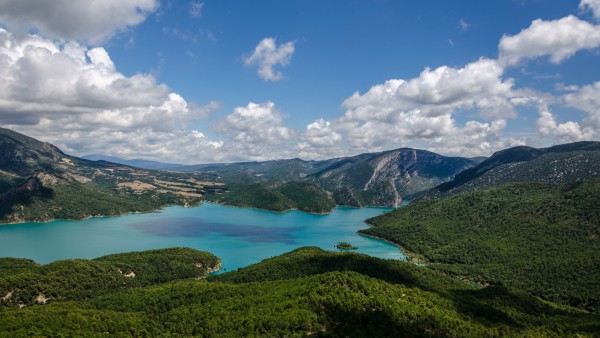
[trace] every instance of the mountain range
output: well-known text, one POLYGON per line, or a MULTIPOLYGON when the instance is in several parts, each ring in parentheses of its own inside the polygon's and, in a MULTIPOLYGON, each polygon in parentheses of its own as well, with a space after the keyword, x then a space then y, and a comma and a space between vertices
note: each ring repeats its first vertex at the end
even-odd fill
POLYGON ((368 205, 379 206, 398 206, 405 196, 434 187, 453 178, 456 174, 479 163, 481 159, 472 159, 457 157, 448 157, 423 150, 402 148, 383 152, 362 154, 356 156, 317 161, 309 161, 294 159, 254 162, 244 162, 220 164, 179 165, 141 160, 125 160, 107 156, 94 155, 84 156, 89 159, 102 159, 130 165, 138 164, 148 167, 187 172, 193 171, 207 179, 220 179, 227 183, 250 184, 258 183, 273 186, 292 181, 302 181, 315 184, 327 191, 333 193, 336 204, 359 207, 368 205))
POLYGON ((425 190, 408 197, 412 200, 427 199, 435 199, 447 196, 496 186, 508 183, 527 182, 559 183, 585 180, 600 177, 600 142, 584 141, 554 146, 540 149, 524 146, 515 147, 496 152, 490 157, 479 164, 460 173, 452 180, 439 185, 429 190, 425 190))
POLYGON ((145 160, 125 160, 97 155, 80 158, 66 154, 56 147, 7 129, 0 129, 0 222, 44 221, 54 219, 78 219, 99 215, 114 215, 129 212, 148 211, 171 204, 196 204, 205 200, 245 207, 253 207, 281 211, 297 208, 309 212, 327 212, 337 205, 358 207, 367 206, 397 206, 404 200, 432 199, 512 182, 563 182, 600 177, 600 142, 580 142, 539 149, 521 146, 500 151, 487 158, 475 158, 448 157, 424 150, 404 148, 375 153, 317 161, 294 159, 254 162, 204 164, 184 166, 145 160), (132 164, 161 169, 142 169, 132 164), (125 162, 120 164, 106 160, 125 162))

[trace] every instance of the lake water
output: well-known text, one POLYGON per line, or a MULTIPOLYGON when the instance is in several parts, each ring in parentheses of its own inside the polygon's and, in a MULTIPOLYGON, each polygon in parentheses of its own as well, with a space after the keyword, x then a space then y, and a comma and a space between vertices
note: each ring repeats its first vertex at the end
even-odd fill
POLYGON ((188 208, 173 206, 154 213, 124 215, 116 217, 94 218, 81 221, 56 221, 45 223, 31 223, 0 225, 0 257, 18 257, 29 258, 41 263, 45 263, 68 258, 93 258, 113 253, 183 246, 211 252, 223 260, 223 271, 237 269, 292 250, 302 246, 318 246, 327 250, 336 250, 334 245, 343 240, 360 248, 355 251, 382 258, 405 259, 398 247, 383 241, 358 235, 356 231, 367 227, 363 220, 391 210, 387 208, 363 208, 359 209, 338 207, 331 214, 323 215, 308 214, 298 211, 291 211, 282 214, 254 209, 245 209, 206 203, 198 207, 188 208))

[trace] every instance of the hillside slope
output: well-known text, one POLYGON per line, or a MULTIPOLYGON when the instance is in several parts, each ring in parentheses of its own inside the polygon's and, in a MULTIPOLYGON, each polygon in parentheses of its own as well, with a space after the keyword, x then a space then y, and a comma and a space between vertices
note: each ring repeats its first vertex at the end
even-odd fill
POLYGON ((102 161, 94 162, 65 154, 53 145, 45 143, 7 129, 0 128, 0 223, 35 221, 46 221, 56 219, 81 219, 92 216, 117 215, 130 212, 150 211, 171 204, 192 204, 199 203, 206 184, 200 185, 191 174, 178 174, 166 172, 144 170, 102 161))
POLYGON ((232 185, 229 193, 225 194, 205 196, 208 200, 232 206, 256 208, 261 209, 279 212, 284 212, 293 209, 311 213, 321 214, 330 212, 336 207, 336 203, 328 193, 318 186, 312 183, 291 181, 280 185, 272 186, 261 184, 252 184, 244 185, 236 184, 232 185))
POLYGON ((577 142, 539 149, 522 146, 511 148, 497 152, 476 166, 460 173, 452 180, 429 190, 414 194, 408 198, 413 200, 438 198, 464 192, 487 188, 513 182, 538 182, 555 183, 575 181, 594 178, 600 178, 600 142, 577 142))
POLYGON ((448 157, 423 150, 409 149, 404 148, 395 150, 378 153, 365 154, 353 157, 341 159, 314 173, 310 174, 308 178, 313 180, 329 191, 333 191, 339 204, 354 206, 374 205, 379 206, 396 206, 400 204, 405 196, 428 189, 451 179, 458 173, 475 165, 475 161, 466 158, 448 157))
POLYGON ((600 179, 566 184, 550 183, 515 183, 458 195, 434 201, 421 201, 369 220, 373 227, 359 232, 393 241, 402 246, 414 256, 421 257, 436 269, 460 276, 479 283, 501 284, 520 288, 546 299, 596 311, 600 310, 600 211, 600 179))
MULTIPOLYGON (((100 277, 115 274, 117 283, 124 279, 128 286, 98 289, 95 294, 72 294, 65 298, 57 297, 20 308, 0 302, 0 335, 13 337, 32 336, 90 336, 94 335, 131 336, 351 336, 397 337, 402 336, 474 336, 483 337, 506 336, 545 336, 568 335, 593 336, 600 328, 598 315, 542 301, 516 289, 497 286, 480 289, 472 287, 426 267, 416 267, 408 263, 388 261, 352 253, 333 253, 314 248, 302 248, 290 253, 264 261, 253 266, 206 280, 191 279, 183 273, 178 280, 146 286, 136 285, 138 276, 124 277, 114 266, 108 265, 106 271, 84 268, 76 270, 61 270, 71 283, 83 284, 81 280, 90 280, 91 272, 100 277), (292 272, 287 278, 278 274, 284 269, 292 272), (277 267, 272 277, 268 271, 277 267)), ((172 266, 179 262, 187 269, 195 269, 193 262, 211 257, 187 259, 199 253, 190 251, 166 260, 172 266)), ((78 262, 83 266, 92 267, 105 260, 78 262)), ((53 289, 59 295, 64 295, 69 286, 65 283, 62 288, 53 289)), ((144 262, 151 261, 145 252, 135 254, 144 262)), ((53 263, 52 269, 65 265, 67 261, 53 263)), ((158 259, 160 251, 148 255, 158 259)), ((49 269, 50 265, 30 269, 49 269)), ((127 254, 119 259, 128 260, 127 254)), ((150 274, 160 273, 160 268, 150 274)), ((31 289, 25 284, 26 293, 31 289)))

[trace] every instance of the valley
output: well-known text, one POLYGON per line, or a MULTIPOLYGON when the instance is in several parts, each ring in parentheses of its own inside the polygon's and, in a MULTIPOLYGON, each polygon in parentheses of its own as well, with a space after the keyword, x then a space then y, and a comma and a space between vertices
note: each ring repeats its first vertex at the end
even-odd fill
POLYGON ((423 150, 401 149, 322 161, 287 160, 191 166, 193 171, 170 171, 139 168, 103 160, 93 161, 67 155, 54 146, 7 129, 0 129, 0 223, 41 222, 59 219, 84 219, 89 217, 119 215, 132 212, 149 212, 170 205, 194 206, 206 200, 241 207, 250 207, 280 212, 296 209, 313 213, 327 213, 337 206, 363 207, 368 206, 398 206, 407 195, 431 188, 454 177, 458 172, 476 165, 476 161, 470 159, 446 157, 423 150))
POLYGON ((494 336, 593 336, 600 331, 599 265, 600 142, 580 142, 545 148, 516 147, 497 152, 488 158, 454 158, 414 149, 401 149, 322 161, 287 160, 191 166, 189 172, 146 169, 102 160, 92 161, 68 155, 53 146, 5 129, 0 129, 0 222, 0 233, 4 258, 0 258, 0 334, 11 335, 158 335, 339 335, 494 336))

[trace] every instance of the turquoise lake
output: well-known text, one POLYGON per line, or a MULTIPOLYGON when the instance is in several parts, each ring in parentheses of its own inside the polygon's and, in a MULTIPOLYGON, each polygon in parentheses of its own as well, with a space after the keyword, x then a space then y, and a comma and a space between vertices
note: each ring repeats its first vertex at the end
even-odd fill
POLYGON ((16 257, 29 258, 41 263, 70 258, 93 258, 113 253, 183 246, 211 252, 223 260, 223 271, 240 268, 303 246, 317 246, 327 250, 336 251, 334 245, 341 241, 346 241, 358 247, 356 251, 378 257, 390 259, 405 259, 398 247, 383 241, 358 235, 355 231, 369 227, 362 221, 390 210, 386 208, 337 208, 329 215, 315 215, 293 210, 282 214, 262 210, 238 208, 206 203, 197 207, 187 208, 172 206, 153 213, 135 214, 114 217, 94 218, 81 221, 56 221, 45 223, 31 223, 0 225, 0 257, 16 257))

